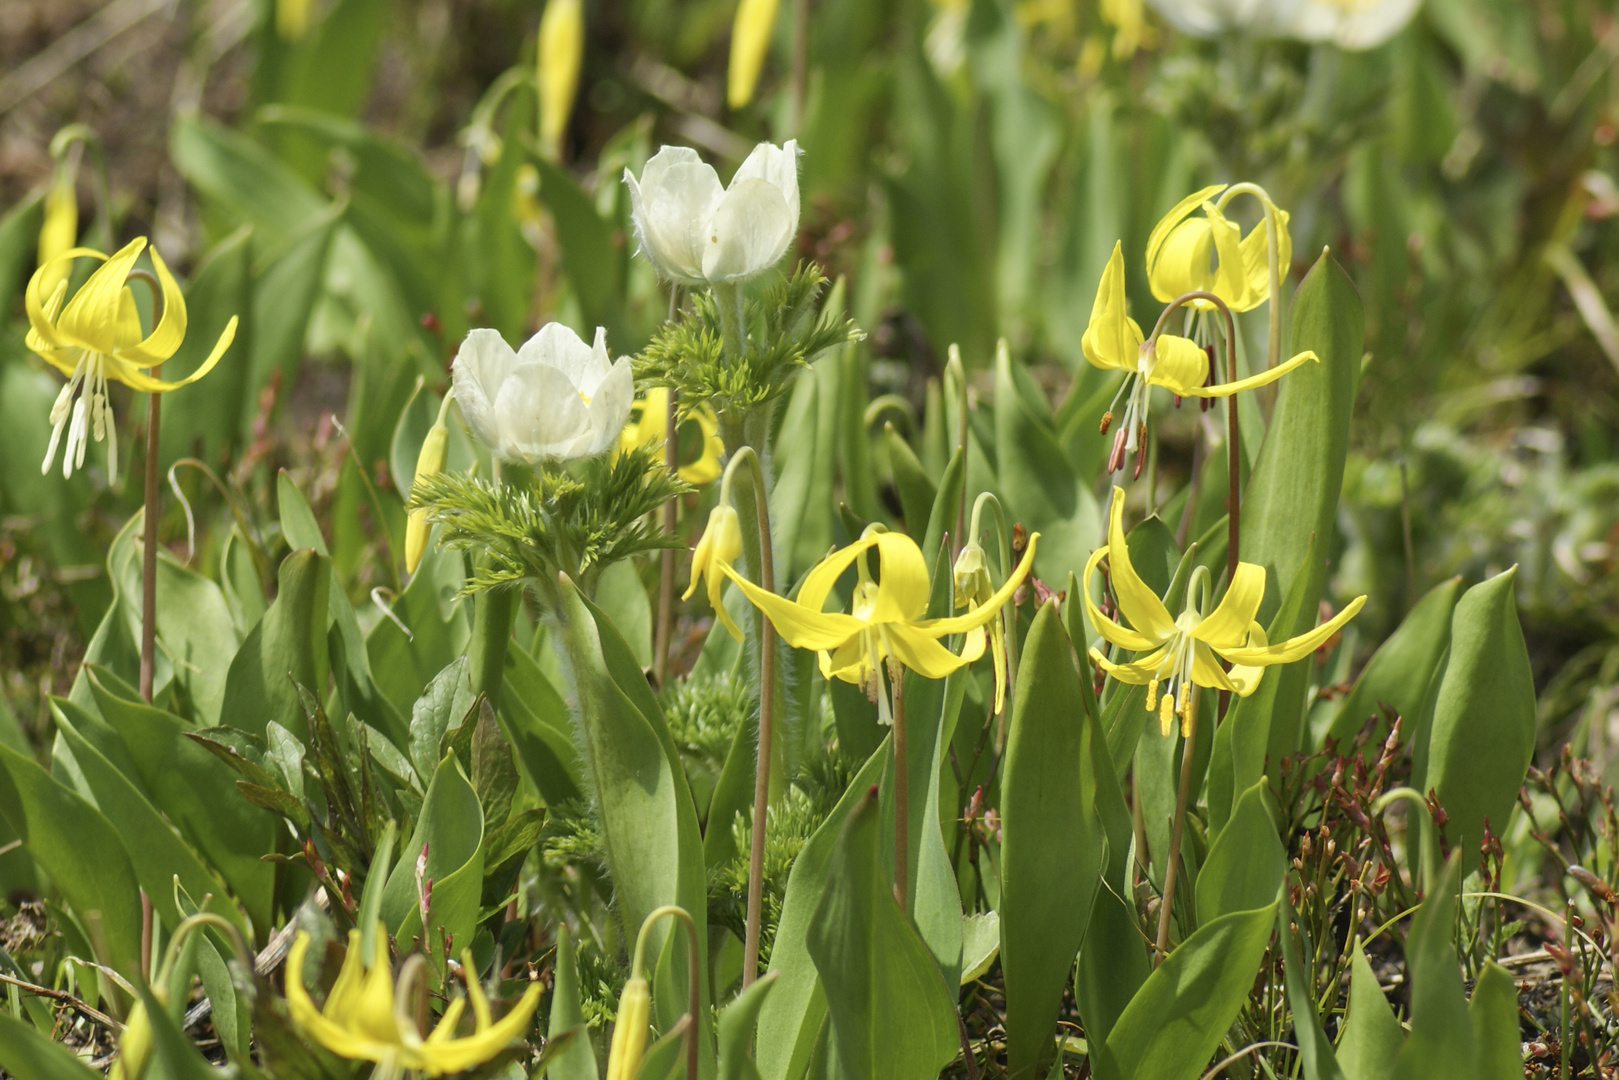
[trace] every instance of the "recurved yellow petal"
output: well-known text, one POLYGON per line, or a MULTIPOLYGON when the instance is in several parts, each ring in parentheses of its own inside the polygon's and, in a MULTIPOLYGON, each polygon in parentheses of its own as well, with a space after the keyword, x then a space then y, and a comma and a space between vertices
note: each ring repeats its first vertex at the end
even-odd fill
POLYGON ((833 585, 861 554, 877 544, 878 532, 869 531, 857 540, 831 553, 807 572, 799 589, 797 603, 816 611, 821 609, 833 585))
POLYGON ((1103 547, 1095 550, 1088 560, 1082 578, 1082 597, 1086 614, 1092 625, 1105 640, 1118 647, 1138 652, 1155 648, 1159 643, 1156 639, 1150 638, 1116 622, 1103 613, 1092 598, 1090 584, 1092 576, 1103 558, 1107 557, 1110 549, 1103 547))
POLYGON ((914 625, 935 638, 965 632, 985 624, 998 613, 1012 598, 1029 574, 1040 536, 1038 532, 1028 537, 1028 544, 1021 560, 1008 578, 992 596, 978 608, 962 615, 917 621, 914 625))
MULTIPOLYGON (((424 1071, 433 1076, 463 1072, 484 1063, 527 1034, 541 995, 541 985, 533 982, 505 1016, 491 1024, 487 1024, 487 1005, 485 1005, 485 1019, 473 1034, 425 1046, 420 1050, 425 1062, 424 1071)), ((477 982, 474 976, 469 982, 477 982)))
POLYGON ((885 531, 875 534, 880 562, 880 578, 876 602, 869 619, 874 622, 896 622, 916 620, 926 612, 930 590, 927 566, 920 548, 908 535, 885 531))
POLYGON ((162 296, 162 316, 152 332, 143 342, 118 349, 119 358, 129 364, 144 368, 165 361, 177 351, 183 341, 187 327, 187 311, 182 293, 159 253, 154 247, 150 253, 162 296))
POLYGON ((1163 387, 1178 395, 1185 396, 1202 389, 1208 376, 1209 366, 1208 356, 1203 347, 1186 338, 1162 333, 1153 344, 1155 361, 1148 378, 1149 384, 1163 387))
POLYGON ((126 363, 117 355, 108 356, 109 375, 140 393, 166 393, 197 381, 207 375, 220 360, 233 342, 238 323, 238 316, 232 316, 210 354, 194 372, 180 380, 168 381, 154 378, 136 367, 126 363))
MULTIPOLYGON (((1149 237, 1146 252, 1149 281, 1155 298, 1166 303, 1187 290, 1183 288, 1176 291, 1163 291, 1159 278, 1158 266, 1164 255, 1163 249, 1170 234, 1183 220, 1205 201, 1222 191, 1226 185, 1217 184, 1202 189, 1189 195, 1178 203, 1156 224, 1149 237)), ((1197 237, 1190 234, 1182 239, 1180 255, 1185 257, 1183 268, 1176 274, 1185 274, 1191 266, 1190 251, 1186 249, 1185 244, 1199 242, 1197 237)))
POLYGON ((66 341, 97 352, 111 354, 117 350, 116 336, 123 293, 128 275, 146 244, 145 237, 134 239, 99 266, 68 302, 57 319, 55 328, 58 335, 66 341))
POLYGON ((1192 396, 1212 398, 1221 398, 1271 383, 1308 361, 1320 361, 1313 351, 1306 350, 1273 368, 1259 374, 1233 382, 1185 390, 1183 394, 1192 396))
POLYGON ((1090 364, 1103 369, 1136 370, 1139 350, 1143 337, 1140 327, 1127 315, 1122 242, 1117 242, 1099 282, 1090 321, 1082 337, 1082 350, 1090 364))
POLYGON ((968 662, 966 656, 959 656, 943 646, 934 636, 913 626, 901 624, 886 629, 887 644, 893 655, 906 667, 927 678, 942 679, 968 662))
POLYGON ((852 615, 830 612, 819 612, 758 587, 737 573, 728 565, 721 565, 722 571, 770 620, 777 634, 794 647, 814 651, 835 649, 870 625, 852 615))
POLYGON ((1115 487, 1110 512, 1108 542, 1110 578, 1121 613, 1136 630, 1155 642, 1163 640, 1175 632, 1175 620, 1161 600, 1140 578, 1130 561, 1127 542, 1122 523, 1125 496, 1121 488, 1115 487))
POLYGON ((1266 572, 1262 566, 1245 562, 1239 562, 1233 579, 1217 607, 1192 630, 1192 636, 1217 648, 1242 648, 1247 642, 1249 629, 1262 602, 1265 590, 1266 572))
POLYGON ((1293 662, 1309 654, 1330 638, 1361 610, 1367 600, 1364 595, 1355 599, 1332 619, 1310 631, 1273 645, 1218 650, 1222 656, 1233 664, 1264 666, 1293 662))
POLYGON ((1090 649, 1090 657, 1108 673, 1120 681, 1136 685, 1149 684, 1162 677, 1159 669, 1167 653, 1167 646, 1128 663, 1116 663, 1107 659, 1105 655, 1095 648, 1090 649))

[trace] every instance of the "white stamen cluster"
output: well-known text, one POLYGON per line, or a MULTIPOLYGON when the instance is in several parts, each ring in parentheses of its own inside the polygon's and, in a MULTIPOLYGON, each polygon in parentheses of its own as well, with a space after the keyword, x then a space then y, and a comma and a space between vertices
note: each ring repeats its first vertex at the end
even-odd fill
POLYGON ((108 484, 116 483, 117 457, 116 427, 108 394, 104 360, 99 353, 84 351, 69 381, 62 387, 49 415, 53 429, 41 470, 42 475, 50 470, 65 427, 67 433, 63 462, 63 477, 70 478, 74 469, 83 467, 89 441, 108 441, 108 484))

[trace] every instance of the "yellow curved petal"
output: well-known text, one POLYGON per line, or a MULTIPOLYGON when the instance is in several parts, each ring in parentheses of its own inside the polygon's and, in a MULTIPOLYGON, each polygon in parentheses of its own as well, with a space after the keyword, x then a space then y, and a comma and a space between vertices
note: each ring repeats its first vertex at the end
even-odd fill
POLYGON ((1192 680, 1195 685, 1218 690, 1237 691, 1238 687, 1229 679, 1227 674, 1218 662, 1215 654, 1205 642, 1193 642, 1192 680))
POLYGON ((476 969, 470 949, 464 949, 462 955, 462 969, 467 990, 467 996, 474 1014, 476 1030, 482 1031, 492 1024, 492 1015, 488 999, 483 987, 476 974, 476 969))
POLYGON ((1136 371, 1139 349, 1143 336, 1139 326, 1127 314, 1122 242, 1117 242, 1099 282, 1089 323, 1082 336, 1082 350, 1088 362, 1097 368, 1136 371))
MULTIPOLYGON (((862 672, 866 669, 868 658, 859 635, 844 642, 834 650, 819 652, 820 666, 823 676, 829 679, 835 677, 847 682, 858 684, 862 681, 862 672)), ((879 663, 882 658, 879 648, 879 663)))
POLYGON ((1175 205, 1154 227, 1149 237, 1146 250, 1146 258, 1149 280, 1156 298, 1166 303, 1187 290, 1182 289, 1163 295, 1159 290, 1156 267, 1162 255, 1162 249, 1172 230, 1198 206, 1224 189, 1227 185, 1215 184, 1204 188, 1188 196, 1175 205))
POLYGON ((387 963, 373 965, 365 974, 356 995, 352 1010, 344 1019, 350 1032, 379 1044, 402 1044, 399 1024, 395 1014, 394 976, 387 963))
POLYGON ((964 657, 956 655, 939 643, 935 637, 912 626, 894 625, 885 628, 884 636, 889 650, 907 668, 926 678, 942 679, 968 662, 964 657))
POLYGON ((1265 592, 1266 572, 1262 566, 1239 561, 1235 576, 1215 610, 1192 630, 1192 636, 1217 648, 1240 648, 1246 645, 1248 638, 1248 628, 1254 621, 1265 592))
POLYGON ((1228 662, 1248 666, 1266 666, 1293 662, 1312 652, 1336 633, 1361 610, 1367 600, 1364 595, 1355 599, 1332 619, 1312 630, 1274 645, 1217 650, 1228 662))
POLYGON ((794 647, 810 650, 828 650, 836 648, 868 627, 866 623, 847 614, 820 612, 762 589, 735 572, 731 567, 722 565, 721 570, 745 595, 751 603, 769 618, 777 634, 794 647))
POLYGON ((816 611, 821 609, 829 592, 838 579, 854 562, 859 555, 877 544, 879 533, 869 532, 857 540, 831 553, 807 572, 797 594, 797 603, 816 611))
POLYGON ((1155 362, 1147 378, 1149 384, 1165 388, 1178 395, 1187 396, 1202 388, 1208 377, 1209 365, 1208 356, 1204 348, 1183 336, 1161 334, 1153 345, 1155 362))
POLYGON ((67 280, 72 261, 77 258, 91 258, 106 261, 107 255, 89 248, 72 248, 42 264, 31 277, 25 292, 25 309, 30 325, 28 348, 41 351, 33 342, 36 337, 52 348, 74 347, 79 344, 58 334, 56 326, 58 315, 66 296, 67 280))
POLYGON ((1167 652, 1167 646, 1131 662, 1121 664, 1111 661, 1097 649, 1093 648, 1088 651, 1091 658, 1108 673, 1120 681, 1135 685, 1145 685, 1162 679, 1159 669, 1167 652))
POLYGON ((1271 383, 1308 361, 1319 359, 1313 351, 1306 350, 1273 368, 1259 374, 1234 382, 1186 390, 1185 394, 1189 396, 1212 398, 1221 398, 1271 383))
POLYGON ((128 275, 146 244, 145 237, 138 237, 107 259, 73 295, 56 321, 55 330, 60 337, 94 351, 110 354, 116 350, 120 308, 128 275))
POLYGON ((434 1076, 465 1071, 490 1060, 512 1043, 528 1033, 542 991, 538 983, 531 983, 521 998, 506 1015, 486 1028, 467 1036, 438 1043, 429 1043, 422 1048, 423 1071, 434 1076))
POLYGON ((988 633, 984 627, 978 627, 966 633, 963 640, 960 656, 967 663, 976 662, 984 653, 988 638, 988 633))
MULTIPOLYGON (((993 623, 990 634, 992 658, 995 668, 995 711, 998 716, 1004 711, 1007 680, 1006 646, 1005 635, 1001 623, 993 623)), ((1082 673, 1081 677, 1089 678, 1088 673, 1082 673)))
POLYGON ((337 978, 327 997, 322 1013, 333 1020, 347 1016, 357 1000, 365 969, 361 953, 361 932, 357 929, 348 931, 346 952, 337 978))
MULTIPOLYGON (((1257 302, 1262 302, 1269 297, 1269 260, 1268 233, 1263 219, 1243 239, 1240 246, 1244 266, 1249 282, 1249 287, 1257 302)), ((1277 222, 1279 258, 1279 276, 1285 278, 1291 266, 1292 245, 1288 225, 1289 213, 1269 203, 1276 216, 1277 222)))
POLYGON ((117 351, 139 343, 143 334, 136 300, 132 289, 126 285, 121 292, 117 325, 114 340, 117 351))
POLYGON ((1205 207, 1216 259, 1210 291, 1221 298, 1233 312, 1240 312, 1249 310, 1263 300, 1263 296, 1255 297, 1252 292, 1240 244, 1241 236, 1240 227, 1225 217, 1216 206, 1210 204, 1205 207))
POLYGON ((287 956, 284 996, 293 1021, 302 1031, 328 1050, 343 1057, 359 1060, 380 1061, 397 1052, 397 1044, 375 1041, 356 1033, 350 1025, 340 1024, 316 1009, 305 988, 302 977, 303 967, 309 944, 308 933, 300 931, 287 956))
POLYGON ((159 283, 163 301, 162 317, 149 336, 134 346, 119 349, 120 360, 145 368, 163 362, 175 353, 183 342, 187 327, 187 312, 183 295, 176 282, 154 246, 150 253, 156 277, 159 283))
POLYGON ((1101 560, 1108 555, 1109 548, 1103 547, 1095 550, 1089 558, 1082 577, 1082 597, 1086 613, 1092 625, 1103 638, 1116 646, 1136 652, 1151 650, 1161 643, 1157 640, 1147 637, 1117 623, 1104 614, 1091 597, 1090 580, 1101 560))
MULTIPOLYGON (((456 1030, 467 1003, 467 997, 456 997, 448 1007, 425 1041, 426 1046, 442 1045, 454 1039, 456 1030)), ((474 974, 468 982, 469 988, 478 981, 474 974)), ((483 1008, 487 1014, 487 1002, 483 1008)))
POLYGON ((911 627, 934 638, 965 632, 984 625, 1009 602, 1030 572, 1035 555, 1040 534, 1034 533, 1028 537, 1028 545, 1020 562, 1000 588, 979 607, 962 615, 915 621, 911 627))
POLYGON ((887 531, 876 534, 880 563, 880 580, 871 620, 875 623, 908 622, 918 619, 925 613, 929 602, 930 588, 927 566, 923 554, 915 541, 905 534, 887 531))
POLYGON ((238 323, 238 317, 233 315, 208 357, 194 372, 182 379, 174 381, 166 381, 154 378, 137 368, 125 362, 122 353, 109 356, 107 375, 142 393, 166 393, 198 381, 209 373, 222 357, 233 342, 238 323))
MULTIPOLYGON (((1214 277, 1210 270, 1213 248, 1213 238, 1209 223, 1205 218, 1194 218, 1180 223, 1168 233, 1155 258, 1149 263, 1149 283, 1155 296, 1166 303, 1188 291, 1212 291, 1214 277)), ((1207 307, 1206 301, 1192 301, 1194 306, 1207 307)))
POLYGON ((1157 595, 1143 582, 1134 570, 1129 557, 1127 542, 1122 523, 1125 496, 1121 488, 1115 487, 1109 520, 1108 546, 1111 584, 1121 613, 1133 628, 1155 642, 1165 640, 1176 631, 1174 619, 1157 595))

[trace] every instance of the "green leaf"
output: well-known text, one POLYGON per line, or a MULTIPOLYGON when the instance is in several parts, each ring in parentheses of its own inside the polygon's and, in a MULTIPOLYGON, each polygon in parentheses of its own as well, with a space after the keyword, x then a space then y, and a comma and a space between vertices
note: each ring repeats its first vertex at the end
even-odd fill
POLYGON ((1210 922, 1224 914, 1258 908, 1274 900, 1285 876, 1287 859, 1273 820, 1267 784, 1262 779, 1242 794, 1227 825, 1219 834, 1198 874, 1196 885, 1198 923, 1210 922))
POLYGON ((43 187, 9 208, 0 220, 0 297, 5 297, 9 306, 21 291, 19 287, 34 261, 38 237, 43 219, 43 187))
POLYGON ((381 918, 397 940, 408 941, 419 934, 430 955, 442 955, 445 938, 451 938, 451 952, 472 943, 479 917, 483 866, 483 816, 478 797, 452 753, 439 763, 431 779, 413 835, 405 845, 382 893, 381 918), (415 870, 425 850, 424 883, 431 878, 426 934, 424 933, 415 870))
POLYGON ((244 640, 228 671, 221 715, 230 718, 232 725, 262 737, 273 720, 302 738, 308 729, 305 714, 294 683, 318 694, 324 694, 329 670, 326 639, 329 588, 331 580, 330 560, 310 549, 294 551, 280 566, 278 596, 244 640))
POLYGON ((557 926, 555 977, 547 1030, 547 1038, 553 1042, 569 1031, 574 1033, 572 1040, 549 1067, 552 1080, 597 1080, 598 1072, 596 1058, 592 1051, 580 1000, 580 986, 576 948, 565 920, 559 920, 557 926))
POLYGON ((204 864, 160 813, 140 786, 139 776, 126 775, 80 732, 78 726, 96 724, 96 719, 69 701, 53 699, 50 706, 58 729, 72 750, 73 756, 102 811, 118 833, 131 860, 134 873, 166 926, 177 927, 184 917, 174 902, 174 880, 189 894, 198 898, 212 896, 207 907, 247 930, 231 901, 224 882, 204 864))
POLYGON ((301 549, 311 549, 323 556, 331 555, 326 541, 312 508, 285 469, 280 469, 277 478, 277 505, 283 536, 294 551, 301 549))
POLYGON ((777 973, 768 973, 743 991, 720 1012, 717 1027, 719 1063, 718 1080, 758 1080, 759 1071, 751 1052, 760 1009, 780 977, 777 973))
POLYGON ((583 323, 607 327, 611 336, 624 333, 621 313, 626 263, 624 244, 614 242, 615 225, 598 214, 595 204, 568 172, 544 157, 531 155, 530 160, 540 172, 540 200, 552 210, 567 278, 578 300, 583 323))
POLYGON ((953 988, 946 986, 935 960, 912 921, 897 905, 879 848, 879 803, 877 789, 871 786, 846 820, 829 863, 827 883, 808 927, 807 946, 823 983, 839 1062, 849 1077, 931 1080, 960 1050, 953 988))
POLYGON ((884 439, 907 530, 914 537, 925 533, 937 492, 933 482, 927 475, 920 461, 908 443, 889 423, 885 428, 884 439))
POLYGON ((566 702, 532 657, 522 649, 510 648, 506 654, 501 707, 497 716, 516 752, 520 766, 548 807, 582 797, 579 753, 572 737, 572 725, 566 702))
POLYGON ((1450 643, 1452 614, 1460 591, 1460 577, 1449 579, 1428 592, 1411 610, 1392 635, 1378 648, 1363 670, 1350 694, 1345 697, 1323 735, 1344 740, 1351 739, 1380 707, 1388 706, 1396 715, 1407 718, 1404 733, 1410 739, 1414 719, 1430 681, 1450 643))
MULTIPOLYGON (((1276 407, 1241 505, 1241 560, 1261 565, 1267 572, 1266 597, 1258 620, 1268 625, 1299 574, 1306 579, 1295 625, 1280 627, 1290 636, 1313 627, 1326 578, 1326 556, 1330 550, 1348 445, 1348 431, 1362 355, 1364 313, 1353 283, 1325 250, 1298 288, 1293 301, 1290 350, 1314 350, 1320 363, 1308 362, 1282 379, 1276 407), (1314 536, 1313 556, 1300 568, 1299 554, 1309 549, 1314 536)), ((1276 770, 1281 757, 1294 753, 1299 745, 1304 698, 1309 683, 1310 665, 1300 662, 1270 675, 1279 682, 1268 734, 1270 769, 1276 770)))
POLYGON ((366 650, 374 681, 392 708, 406 716, 433 676, 465 652, 471 632, 466 604, 453 602, 465 579, 461 553, 429 549, 414 575, 390 607, 394 618, 380 617, 366 636, 366 650))
POLYGON ((1083 941, 1103 867, 1104 837, 1090 785, 1074 781, 1091 770, 1090 756, 1107 750, 1093 741, 1071 648, 1054 600, 1041 606, 1024 643, 1006 748, 1001 793, 1002 836, 1000 879, 1001 966, 1005 982, 1007 1050, 1010 1076, 1043 1077, 1050 1063, 1058 1015, 1076 956, 1083 941))
POLYGON ((122 738, 153 802, 224 878, 248 912, 256 929, 272 926, 275 868, 260 857, 274 850, 279 823, 262 810, 245 802, 238 791, 233 771, 206 748, 185 736, 189 729, 175 716, 137 700, 130 700, 109 689, 99 670, 91 669, 89 679, 99 712, 122 738))
POLYGON ((177 119, 170 132, 169 155, 183 177, 206 196, 275 237, 293 232, 324 208, 326 200, 256 143, 206 117, 188 114, 177 119))
POLYGON ((1410 987, 1410 1033, 1388 1075, 1394 1080, 1471 1080, 1478 1077, 1472 1021, 1469 1017, 1457 955, 1452 938, 1461 877, 1462 849, 1455 850, 1417 911, 1406 944, 1407 975, 1410 987))
POLYGON ((1536 707, 1533 675, 1517 613, 1514 568, 1470 588, 1457 604, 1452 618, 1450 651, 1439 688, 1428 741, 1425 785, 1435 791, 1449 819, 1444 833, 1451 847, 1475 857, 1486 822, 1498 837, 1504 832, 1535 748, 1536 707))
POLYGON ((1518 993, 1513 977, 1504 967, 1487 961, 1475 985, 1473 996, 1469 1004, 1469 1015, 1472 1020, 1478 1056, 1478 1076, 1483 1080, 1520 1080, 1523 1074, 1522 1047, 1520 1036, 1518 993))
POLYGON ((471 747, 471 780, 483 808, 487 830, 497 830, 506 822, 518 784, 518 777, 511 750, 496 721, 493 709, 485 698, 480 704, 471 747))
POLYGON ((171 662, 174 672, 169 691, 178 698, 182 711, 204 725, 218 724, 223 707, 228 673, 240 639, 223 592, 213 581, 181 565, 162 551, 157 562, 157 646, 171 662))
MULTIPOLYGON (((611 623, 567 580, 560 585, 562 641, 574 677, 586 772, 599 809, 607 860, 626 939, 632 939, 651 910, 675 903, 691 913, 706 955, 706 867, 696 813, 674 743, 645 677, 611 623)), ((651 954, 662 957, 653 980, 654 1017, 660 1030, 668 1031, 685 1011, 687 949, 667 946, 671 920, 659 920, 647 938, 651 954)), ((712 1061, 712 1038, 706 1010, 699 1017, 704 1057, 712 1061)))
POLYGON ((1394 1063, 1406 1038, 1405 1031, 1389 1004, 1357 938, 1354 945, 1347 1012, 1337 1054, 1341 1069, 1347 1080, 1382 1080, 1391 1075, 1394 1063))
POLYGON ((1211 1056, 1246 1002, 1275 924, 1275 903, 1255 910, 1234 912, 1199 927, 1152 972, 1102 1044, 1090 1043, 1097 1056, 1096 1075, 1104 1080, 1196 1080, 1210 1062, 1211 1056))
POLYGON ((1277 935, 1280 941, 1284 959, 1284 974, 1288 1004, 1293 1014, 1294 1033, 1306 1080, 1345 1080, 1316 1011, 1315 982, 1303 959, 1304 954, 1312 955, 1307 946, 1301 950, 1293 927, 1295 915, 1291 904, 1285 898, 1278 910, 1277 935))
POLYGON ((251 350, 249 354, 247 393, 243 395, 240 422, 245 437, 258 408, 258 395, 277 372, 281 373, 283 393, 291 386, 301 359, 308 326, 323 292, 327 260, 345 212, 345 205, 339 202, 309 218, 275 248, 259 252, 254 277, 251 350))
POLYGON ((963 955, 961 985, 965 986, 983 976, 999 956, 1000 944, 1000 925, 998 913, 992 910, 986 912, 965 916, 963 923, 963 955))
POLYGON ((102 1074, 86 1065, 63 1044, 52 1039, 24 1021, 13 1017, 9 1012, 0 1012, 0 1067, 17 1080, 98 1080, 102 1074))
POLYGON ((418 775, 425 778, 434 775, 442 756, 441 748, 447 733, 459 727, 468 716, 476 700, 467 675, 468 661, 462 656, 451 663, 435 676, 413 707, 410 725, 410 757, 418 775))
POLYGON ((131 980, 139 978, 141 925, 139 887, 129 857, 116 830, 97 808, 56 780, 32 760, 0 744, 0 813, 86 928, 100 927, 91 939, 104 944, 106 955, 97 957, 131 980))
POLYGON ((808 946, 810 922, 828 880, 833 852, 844 824, 871 787, 879 782, 887 766, 889 738, 885 736, 863 765, 825 820, 820 824, 792 863, 768 970, 780 976, 780 986, 763 1005, 759 1021, 758 1063, 765 1080, 787 1080, 804 1076, 825 1025, 827 999, 808 946))
POLYGON ((596 603, 624 637, 638 663, 644 668, 652 668, 652 632, 653 614, 647 591, 633 559, 612 563, 601 575, 596 586, 596 603))

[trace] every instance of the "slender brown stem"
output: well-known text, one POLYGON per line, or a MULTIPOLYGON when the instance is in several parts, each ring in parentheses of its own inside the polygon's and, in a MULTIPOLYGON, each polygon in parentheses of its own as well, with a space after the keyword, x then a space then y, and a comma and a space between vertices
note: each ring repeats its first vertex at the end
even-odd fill
MULTIPOLYGON (((675 553, 673 549, 664 549, 661 558, 659 600, 654 652, 654 674, 656 683, 660 688, 665 685, 668 673, 671 627, 675 580, 675 553)), ((671 475, 677 474, 679 466, 677 425, 677 390, 670 388, 667 394, 665 441, 665 466, 671 475)), ((663 524, 666 532, 672 534, 677 527, 678 501, 672 497, 663 507, 663 524)))
POLYGON ((895 804, 895 866, 894 889, 896 901, 904 910, 908 891, 908 803, 909 795, 906 721, 903 687, 903 669, 891 671, 893 687, 893 746, 895 762, 894 778, 895 804))
POLYGON ((141 968, 143 977, 149 979, 153 977, 151 966, 153 943, 154 919, 154 908, 151 900, 142 887, 140 894, 142 920, 140 945, 141 953, 141 968))
POLYGON ((1177 880, 1184 826, 1190 793, 1191 776, 1193 769, 1200 690, 1193 686, 1187 704, 1187 714, 1181 768, 1178 782, 1176 807, 1172 825, 1169 850, 1166 860, 1164 884, 1158 922, 1155 956, 1155 966, 1168 954, 1170 925, 1177 880))

